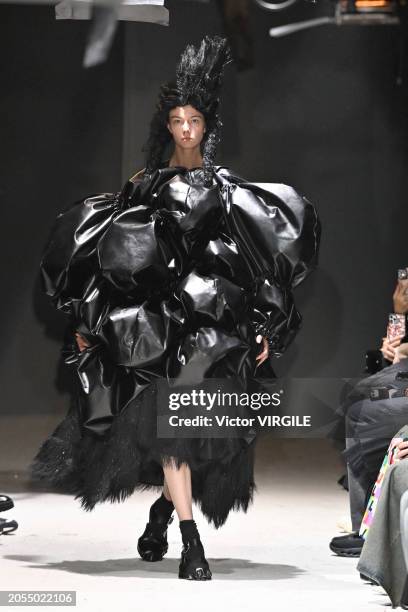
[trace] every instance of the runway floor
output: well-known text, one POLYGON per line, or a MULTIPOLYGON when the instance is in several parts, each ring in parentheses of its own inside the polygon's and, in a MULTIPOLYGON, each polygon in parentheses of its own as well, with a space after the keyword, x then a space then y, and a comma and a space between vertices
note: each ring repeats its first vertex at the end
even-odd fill
POLYGON ((77 599, 76 610, 97 612, 112 611, 116 605, 120 611, 148 610, 173 612, 185 610, 220 612, 253 609, 314 611, 378 612, 390 610, 389 599, 380 588, 363 582, 356 570, 356 560, 336 557, 328 548, 329 539, 340 533, 336 523, 348 515, 347 493, 335 482, 343 470, 336 452, 324 441, 285 440, 272 445, 266 440, 258 449, 256 474, 257 492, 248 513, 231 513, 225 526, 216 531, 196 508, 194 514, 213 574, 213 581, 200 583, 177 579, 181 542, 177 518, 169 528, 169 550, 163 562, 147 563, 139 558, 136 547, 137 539, 144 529, 149 507, 157 495, 151 492, 136 493, 122 504, 101 504, 91 512, 85 512, 72 496, 29 489, 21 474, 12 471, 0 473, 0 490, 13 496, 16 507, 1 516, 17 519, 20 528, 13 534, 0 537, 2 561, 1 582, 3 590, 75 590, 77 599))

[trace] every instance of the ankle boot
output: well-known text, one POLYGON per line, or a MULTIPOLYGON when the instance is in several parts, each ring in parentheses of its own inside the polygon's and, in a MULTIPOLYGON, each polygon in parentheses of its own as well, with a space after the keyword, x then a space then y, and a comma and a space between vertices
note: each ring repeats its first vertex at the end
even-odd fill
POLYGON ((197 529, 194 521, 180 521, 180 527, 182 531, 183 547, 181 554, 181 560, 179 568, 179 578, 191 580, 211 580, 212 576, 208 563, 205 557, 204 549, 197 529))
POLYGON ((167 534, 167 528, 173 521, 172 512, 174 508, 173 504, 166 499, 163 494, 152 506, 149 513, 149 521, 146 525, 145 531, 138 540, 137 550, 143 560, 153 562, 162 560, 168 549, 167 534))

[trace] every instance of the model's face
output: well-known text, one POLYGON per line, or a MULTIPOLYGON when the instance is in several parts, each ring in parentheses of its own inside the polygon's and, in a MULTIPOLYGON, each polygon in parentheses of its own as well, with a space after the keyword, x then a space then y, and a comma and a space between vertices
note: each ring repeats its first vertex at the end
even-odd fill
POLYGON ((177 145, 185 149, 191 149, 197 147, 201 142, 204 136, 206 129, 205 120, 203 114, 190 105, 181 107, 177 107, 171 110, 169 114, 169 118, 167 126, 172 135, 174 140, 177 145))

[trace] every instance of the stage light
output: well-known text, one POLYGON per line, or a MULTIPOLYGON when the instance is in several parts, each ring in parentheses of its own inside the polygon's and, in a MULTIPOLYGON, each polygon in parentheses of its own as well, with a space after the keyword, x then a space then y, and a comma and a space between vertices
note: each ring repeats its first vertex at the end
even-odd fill
MULTIPOLYGON (((275 37, 279 37, 294 33, 302 30, 328 24, 337 26, 354 25, 400 25, 400 20, 398 12, 399 6, 396 0, 337 0, 334 4, 334 14, 271 28, 269 31, 270 36, 275 37)), ((274 3, 263 0, 254 0, 257 5, 267 10, 276 11, 298 2, 298 0, 285 0, 281 3, 274 3)))

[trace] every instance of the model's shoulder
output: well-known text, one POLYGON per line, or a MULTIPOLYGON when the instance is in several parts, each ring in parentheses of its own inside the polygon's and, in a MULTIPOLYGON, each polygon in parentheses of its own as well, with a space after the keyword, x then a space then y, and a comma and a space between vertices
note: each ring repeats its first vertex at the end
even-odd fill
POLYGON ((252 180, 243 177, 228 166, 216 166, 215 170, 219 175, 233 183, 237 183, 241 186, 247 186, 250 188, 274 192, 285 195, 286 197, 295 196, 305 197, 293 186, 285 183, 259 180, 252 180))
POLYGON ((229 180, 232 182, 245 182, 245 179, 242 177, 228 166, 224 165, 217 165, 219 166, 215 166, 215 170, 217 174, 218 174, 224 178, 229 180))

